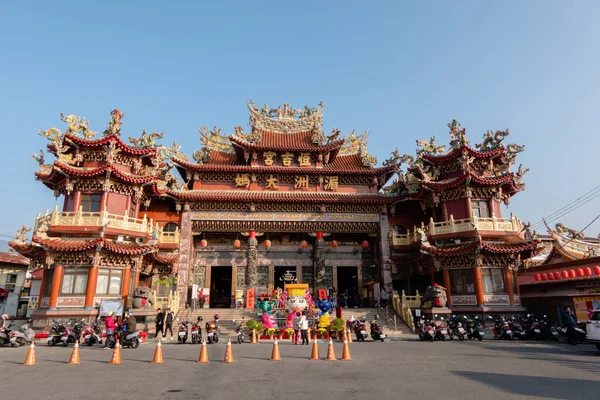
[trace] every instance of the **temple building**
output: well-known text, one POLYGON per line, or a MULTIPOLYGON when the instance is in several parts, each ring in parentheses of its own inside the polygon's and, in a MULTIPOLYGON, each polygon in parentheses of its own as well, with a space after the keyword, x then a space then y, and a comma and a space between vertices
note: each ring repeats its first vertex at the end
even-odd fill
POLYGON ((421 142, 417 156, 401 155, 397 149, 381 167, 367 149, 368 133, 342 135, 336 128, 327 136, 323 131, 323 105, 295 109, 287 104, 275 109, 248 103, 250 131, 238 126, 229 136, 216 129, 200 128, 201 148, 188 157, 174 141, 171 147, 156 143, 164 134, 143 132, 139 138, 130 137, 127 145, 121 135, 123 112, 113 109, 107 129, 100 135, 91 131, 85 118, 60 115, 68 125, 64 133, 55 127, 39 133, 50 140, 47 150, 56 159, 46 164, 44 151, 34 155, 40 168, 35 177, 62 199, 62 207, 38 215, 29 242, 25 225, 10 246, 31 260, 31 266, 44 268, 38 306, 33 316, 43 321, 59 315, 94 316, 101 302, 120 300, 124 306, 134 306, 134 289, 144 286, 156 290, 164 283, 178 293, 181 303, 187 304, 200 293, 205 307, 245 306, 250 298, 282 287, 285 282, 307 283, 315 295, 320 288, 346 295, 357 305, 372 306, 378 295, 372 288, 379 286, 389 293, 395 288, 411 293, 437 282, 445 287, 449 305, 466 312, 488 310, 522 311, 515 273, 537 251, 539 244, 515 215, 503 219, 500 206, 524 188, 522 167, 515 173, 510 170, 523 146, 502 144, 509 131, 487 132, 482 143, 471 147, 464 131, 456 121, 450 124, 450 149, 435 144, 435 138, 421 142))
POLYGON ((525 271, 519 272, 518 281, 524 306, 530 311, 538 315, 550 315, 557 321, 562 322, 564 307, 569 306, 574 310, 578 321, 584 322, 590 319, 592 310, 600 308, 600 241, 596 238, 586 238, 584 234, 557 223, 554 229, 546 225, 549 236, 540 236, 545 249, 532 259, 529 266, 525 271))

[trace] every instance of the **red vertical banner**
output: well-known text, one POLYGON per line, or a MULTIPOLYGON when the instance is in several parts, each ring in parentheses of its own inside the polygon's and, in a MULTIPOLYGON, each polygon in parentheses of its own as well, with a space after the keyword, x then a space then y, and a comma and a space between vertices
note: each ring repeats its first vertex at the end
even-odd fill
POLYGON ((318 290, 319 300, 326 300, 328 299, 327 294, 327 290, 325 289, 320 289, 318 290))
POLYGON ((246 308, 250 309, 254 309, 255 307, 254 302, 255 304, 255 296, 254 289, 247 289, 246 292, 246 308))

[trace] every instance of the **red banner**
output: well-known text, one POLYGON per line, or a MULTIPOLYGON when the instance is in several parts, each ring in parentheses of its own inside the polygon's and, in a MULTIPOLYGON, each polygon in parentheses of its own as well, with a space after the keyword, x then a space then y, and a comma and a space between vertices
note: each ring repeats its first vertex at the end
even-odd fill
POLYGON ((325 289, 320 289, 318 290, 319 300, 326 300, 328 299, 327 294, 327 290, 325 289))
POLYGON ((246 308, 250 309, 254 309, 255 305, 254 306, 255 300, 254 289, 247 289, 246 292, 246 308))

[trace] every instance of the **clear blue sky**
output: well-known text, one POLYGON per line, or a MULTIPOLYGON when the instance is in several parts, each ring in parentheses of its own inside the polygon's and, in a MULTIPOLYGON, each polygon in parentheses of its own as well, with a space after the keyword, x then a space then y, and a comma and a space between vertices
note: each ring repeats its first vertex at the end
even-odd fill
MULTIPOLYGON (((598 177, 600 110, 600 1, 527 1, 412 1, 192 2, 112 1, 78 2, 1 2, 0 11, 0 93, 2 193, 0 200, 0 234, 11 234, 24 223, 31 226, 37 212, 57 205, 51 192, 32 177, 38 166, 30 155, 48 144, 37 129, 66 126, 59 119, 60 112, 87 117, 93 130, 103 131, 113 108, 124 110, 123 136, 138 136, 143 128, 167 133, 162 143, 171 144, 175 138, 189 155, 200 146, 197 125, 217 126, 230 133, 236 125, 248 123, 245 101, 251 98, 259 104, 315 105, 322 100, 326 103, 325 130, 338 126, 345 135, 353 129, 371 131, 369 151, 383 161, 395 147, 413 154, 416 140, 436 136, 438 142, 447 142, 447 123, 455 117, 464 125, 472 142, 480 139, 485 130, 511 128, 510 141, 527 145, 517 161, 532 169, 526 176, 526 191, 514 197, 509 209, 522 219, 535 222, 600 184, 598 177)), ((561 219, 566 224, 580 230, 599 213, 600 197, 561 219)), ((600 231, 600 220, 586 231, 594 236, 600 231)))

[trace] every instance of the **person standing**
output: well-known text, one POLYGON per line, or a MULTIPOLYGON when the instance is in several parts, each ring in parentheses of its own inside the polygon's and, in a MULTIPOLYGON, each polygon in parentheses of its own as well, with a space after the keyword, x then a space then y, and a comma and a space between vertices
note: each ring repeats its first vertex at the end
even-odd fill
POLYGON ((164 337, 166 336, 167 332, 170 332, 171 338, 170 336, 170 340, 173 340, 173 335, 172 326, 174 318, 174 313, 169 309, 168 308, 167 311, 166 319, 165 324, 165 330, 163 336, 164 337))
POLYGON ((113 312, 109 311, 108 315, 105 318, 106 334, 107 338, 105 342, 106 345, 104 349, 107 350, 114 347, 115 341, 116 320, 113 312))
POLYGON ((294 317, 293 320, 293 331, 294 329, 293 337, 293 341, 296 346, 298 344, 298 342, 300 331, 301 312, 296 312, 294 317))
POLYGON ((307 316, 306 311, 303 311, 302 314, 299 324, 300 332, 301 332, 302 342, 303 345, 307 345, 309 344, 307 332, 308 332, 308 320, 307 316))
POLYGON ((160 338, 158 337, 160 331, 161 336, 164 337, 164 328, 163 328, 165 316, 165 315, 159 307, 157 310, 156 325, 156 329, 155 338, 156 339, 160 338))
POLYGON ((574 314, 569 306, 566 306, 564 312, 565 324, 567 328, 567 335, 568 343, 572 345, 576 345, 575 332, 576 318, 574 314))

